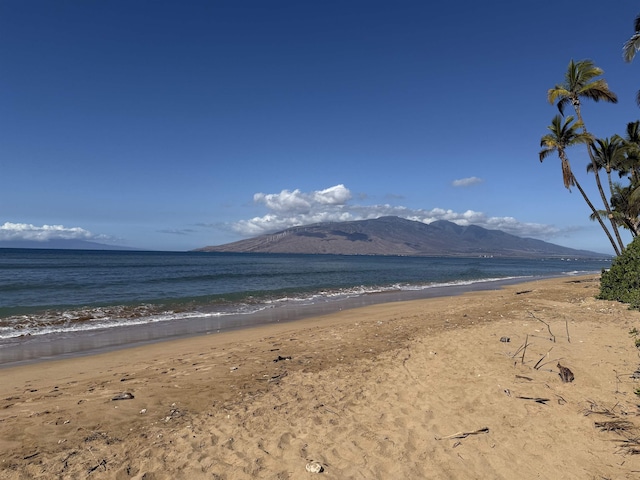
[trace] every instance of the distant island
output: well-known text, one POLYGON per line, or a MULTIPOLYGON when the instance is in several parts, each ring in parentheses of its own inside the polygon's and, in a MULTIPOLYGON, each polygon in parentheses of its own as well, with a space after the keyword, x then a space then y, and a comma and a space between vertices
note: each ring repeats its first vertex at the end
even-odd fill
POLYGON ((74 239, 52 239, 43 241, 29 240, 8 240, 0 241, 0 248, 25 249, 49 249, 72 250, 137 250, 129 247, 110 245, 101 243, 74 239))
POLYGON ((222 245, 200 248, 194 251, 210 252, 316 254, 408 256, 473 256, 531 258, 609 258, 613 255, 573 249, 535 239, 518 237, 499 230, 490 230, 475 225, 461 226, 451 222, 441 220, 427 224, 394 216, 388 216, 369 220, 320 223, 290 228, 282 231, 222 245))

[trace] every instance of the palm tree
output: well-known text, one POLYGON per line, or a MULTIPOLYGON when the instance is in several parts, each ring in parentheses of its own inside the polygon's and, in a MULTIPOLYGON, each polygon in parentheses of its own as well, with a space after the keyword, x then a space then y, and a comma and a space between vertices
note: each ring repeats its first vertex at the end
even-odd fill
POLYGON ((623 187, 616 183, 611 202, 614 209, 614 214, 621 225, 629 230, 634 238, 638 235, 640 227, 640 219, 639 215, 640 211, 640 203, 633 201, 634 188, 631 186, 623 187))
POLYGON ((624 165, 626 161, 625 148, 622 137, 615 135, 610 138, 601 139, 596 139, 593 148, 594 163, 587 164, 587 172, 592 172, 595 164, 598 170, 604 169, 607 175, 610 192, 610 196, 614 194, 614 187, 611 175, 612 170, 617 170, 624 165))
POLYGON ((548 90, 548 99, 549 103, 553 104, 557 102, 557 106, 561 114, 564 115, 564 107, 570 102, 575 109, 578 121, 583 122, 580 108, 581 106, 581 98, 587 98, 597 102, 601 100, 613 103, 617 103, 617 97, 609 88, 607 82, 603 79, 595 79, 605 72, 595 65, 592 61, 587 59, 576 62, 572 59, 565 74, 565 79, 563 83, 557 85, 553 88, 548 90))
MULTIPOLYGON (((630 231, 633 237, 638 236, 640 225, 640 191, 639 187, 640 173, 640 121, 627 123, 627 133, 625 138, 615 135, 608 139, 596 139, 594 146, 594 157, 599 168, 604 169, 607 173, 611 195, 610 204, 612 208, 613 218, 618 225, 630 231), (627 177, 630 184, 624 187, 618 183, 613 183, 611 171, 617 171, 620 177, 627 177)), ((607 212, 599 210, 598 214, 602 217, 607 216, 607 212)), ((587 171, 592 171, 592 164, 587 165, 587 171)))
MULTIPOLYGON (((634 28, 635 32, 628 41, 624 44, 623 49, 623 56, 624 60, 628 63, 632 62, 638 50, 640 50, 640 15, 638 15, 634 22, 634 28)), ((637 92, 636 98, 636 102, 640 107, 640 91, 637 92)))
POLYGON ((636 185, 640 184, 640 121, 627 123, 625 138, 624 136, 623 141, 625 152, 625 161, 617 167, 620 177, 628 175, 630 178, 631 183, 636 185))
POLYGON ((572 171, 569 160, 566 154, 566 149, 571 146, 582 144, 590 145, 594 138, 588 133, 584 132, 583 125, 579 121, 573 124, 574 116, 567 117, 564 121, 560 115, 556 115, 552 120, 551 125, 547 127, 549 132, 541 138, 540 146, 543 148, 539 153, 540 163, 551 154, 557 153, 561 161, 563 181, 565 188, 570 189, 571 186, 576 186, 591 210, 593 215, 600 224, 611 243, 617 255, 620 255, 620 251, 609 231, 606 227, 592 203, 582 188, 572 171))
MULTIPOLYGON (((606 81, 598 77, 605 73, 590 60, 583 60, 576 62, 572 59, 565 74, 565 81, 548 90, 548 101, 552 104, 556 103, 560 112, 563 116, 565 106, 570 103, 576 112, 578 122, 582 125, 583 133, 587 133, 581 113, 581 98, 590 99, 597 102, 601 100, 617 104, 617 96, 610 90, 606 81)), ((592 144, 588 144, 588 152, 592 165, 597 187, 603 204, 621 250, 625 249, 621 238, 608 201, 601 183, 596 162, 592 150, 592 144)))
POLYGON ((612 207, 623 214, 625 221, 624 226, 636 234, 640 233, 638 230, 640 210, 640 121, 635 121, 627 124, 625 137, 622 140, 624 148, 625 156, 624 160, 616 168, 620 177, 627 177, 629 181, 629 185, 623 188, 619 187, 617 197, 612 199, 612 207))

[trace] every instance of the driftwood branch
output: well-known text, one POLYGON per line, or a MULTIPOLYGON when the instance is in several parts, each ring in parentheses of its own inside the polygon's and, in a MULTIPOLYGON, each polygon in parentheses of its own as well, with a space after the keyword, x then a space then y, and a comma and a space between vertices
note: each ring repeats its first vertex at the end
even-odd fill
POLYGON ((535 316, 532 312, 528 311, 527 313, 533 318, 539 321, 545 325, 547 325, 546 326, 551 337, 551 339, 555 344, 556 340, 555 335, 551 332, 550 325, 546 322, 535 316))
POLYGON ((465 432, 460 432, 452 434, 447 436, 441 437, 436 436, 435 438, 436 440, 451 439, 462 439, 467 437, 471 435, 476 435, 484 433, 489 433, 489 427, 485 427, 475 431, 465 432))

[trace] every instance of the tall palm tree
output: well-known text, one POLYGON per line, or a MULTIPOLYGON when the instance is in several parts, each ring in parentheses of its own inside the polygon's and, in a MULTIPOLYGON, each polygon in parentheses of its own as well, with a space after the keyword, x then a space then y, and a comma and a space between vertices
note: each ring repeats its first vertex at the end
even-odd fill
POLYGON ((620 177, 627 177, 629 181, 629 185, 623 188, 619 187, 617 197, 612 199, 612 205, 614 209, 622 212, 625 219, 624 226, 636 234, 640 233, 638 230, 640 211, 640 121, 627 123, 626 134, 623 140, 625 155, 624 161, 616 168, 620 177))
POLYGON ((593 172, 595 162, 597 170, 604 169, 607 175, 610 193, 611 197, 614 193, 614 185, 611 175, 612 171, 617 170, 623 166, 627 159, 625 146, 621 137, 615 135, 610 138, 596 139, 593 148, 594 163, 587 164, 587 172, 593 172))
POLYGON ((579 122, 583 122, 581 111, 581 98, 585 98, 593 100, 597 102, 602 100, 613 103, 617 103, 617 96, 609 88, 607 82, 603 79, 595 79, 605 73, 602 69, 596 66, 592 61, 587 59, 576 62, 572 59, 569 64, 565 76, 564 82, 548 90, 548 101, 552 104, 556 103, 560 113, 564 115, 564 109, 569 102, 574 108, 579 122))
POLYGON ((625 137, 623 138, 623 142, 625 150, 625 161, 617 167, 620 177, 628 175, 632 184, 640 185, 640 121, 635 121, 627 124, 625 137))
MULTIPOLYGON (((605 72, 588 59, 576 62, 572 59, 565 74, 564 82, 548 90, 548 101, 552 104, 556 103, 560 113, 564 115, 564 109, 567 104, 571 104, 576 112, 578 122, 581 124, 584 133, 588 133, 581 114, 581 98, 590 99, 597 102, 602 101, 617 103, 617 96, 610 90, 606 81, 599 77, 605 72)), ((621 238, 608 200, 601 183, 596 162, 592 150, 591 142, 588 146, 588 152, 592 165, 596 183, 603 204, 621 250, 624 250, 624 244, 621 238)))
POLYGON ((593 216, 600 224, 612 245, 616 255, 620 255, 620 251, 614 239, 604 223, 598 214, 598 212, 586 194, 573 173, 571 167, 569 160, 566 154, 566 149, 572 146, 582 144, 588 145, 594 140, 590 134, 583 131, 583 125, 579 121, 573 124, 574 116, 568 116, 564 121, 560 115, 556 115, 552 120, 551 125, 547 127, 549 132, 541 138, 540 146, 543 148, 539 153, 540 162, 552 154, 557 153, 561 161, 562 175, 565 188, 570 189, 571 186, 576 186, 592 212, 593 216))
MULTIPOLYGON (((638 50, 640 50, 640 15, 638 15, 634 22, 634 28, 635 32, 628 41, 624 44, 623 49, 623 56, 624 60, 628 63, 632 62, 638 50)), ((636 102, 640 107, 640 91, 637 92, 636 98, 636 102)))

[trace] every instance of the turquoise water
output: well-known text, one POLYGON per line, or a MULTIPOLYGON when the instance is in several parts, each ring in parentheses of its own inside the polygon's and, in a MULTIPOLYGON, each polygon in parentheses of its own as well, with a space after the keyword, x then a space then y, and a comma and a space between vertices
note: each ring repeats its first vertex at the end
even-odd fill
POLYGON ((610 263, 600 260, 556 259, 535 260, 527 259, 298 255, 234 254, 194 252, 155 252, 0 249, 0 341, 27 336, 39 336, 137 325, 187 321, 191 319, 216 318, 218 326, 224 327, 225 318, 242 314, 251 314, 285 305, 310 305, 389 292, 425 292, 435 287, 491 282, 500 279, 522 279, 599 272, 610 263))

